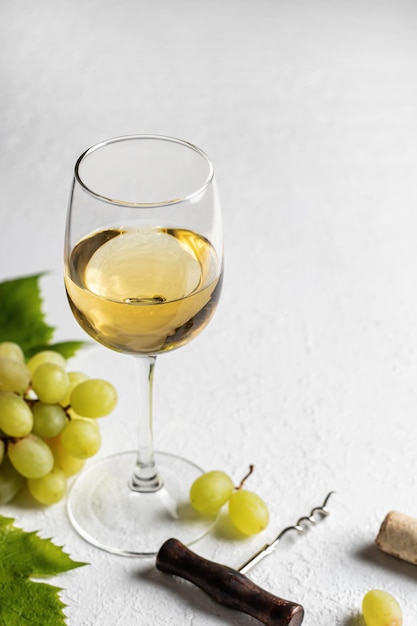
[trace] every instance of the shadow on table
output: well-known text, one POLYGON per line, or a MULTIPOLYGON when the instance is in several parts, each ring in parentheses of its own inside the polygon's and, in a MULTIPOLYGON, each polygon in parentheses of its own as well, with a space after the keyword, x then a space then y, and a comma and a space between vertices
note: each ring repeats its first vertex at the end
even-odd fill
POLYGON ((375 545, 371 544, 365 546, 356 552, 355 556, 362 560, 389 571, 397 576, 401 576, 417 582, 417 566, 383 552, 375 545))
POLYGON ((365 623, 363 618, 360 612, 357 612, 357 613, 353 615, 348 618, 343 622, 343 626, 365 626, 365 623))

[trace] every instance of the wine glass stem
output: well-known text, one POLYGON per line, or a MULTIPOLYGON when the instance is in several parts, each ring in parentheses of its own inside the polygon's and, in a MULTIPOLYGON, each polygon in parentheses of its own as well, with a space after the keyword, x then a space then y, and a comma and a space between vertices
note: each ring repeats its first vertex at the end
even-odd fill
POLYGON ((139 385, 139 429, 138 438, 139 442, 138 447, 136 465, 129 484, 131 490, 139 492, 153 492, 158 490, 162 487, 163 483, 160 477, 154 460, 153 439, 152 414, 153 377, 156 358, 156 356, 140 356, 134 357, 136 366, 139 385))

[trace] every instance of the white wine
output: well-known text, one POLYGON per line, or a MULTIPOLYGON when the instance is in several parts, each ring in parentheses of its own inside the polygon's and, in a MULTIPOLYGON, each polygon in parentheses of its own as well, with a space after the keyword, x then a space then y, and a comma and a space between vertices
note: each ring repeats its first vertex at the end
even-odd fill
POLYGON ((188 342, 205 327, 215 311, 221 288, 222 271, 216 252, 207 239, 188 230, 163 228, 142 228, 98 230, 79 242, 72 251, 65 273, 65 281, 68 298, 74 315, 79 323, 95 340, 112 349, 130 354, 155 354, 176 348, 188 342))

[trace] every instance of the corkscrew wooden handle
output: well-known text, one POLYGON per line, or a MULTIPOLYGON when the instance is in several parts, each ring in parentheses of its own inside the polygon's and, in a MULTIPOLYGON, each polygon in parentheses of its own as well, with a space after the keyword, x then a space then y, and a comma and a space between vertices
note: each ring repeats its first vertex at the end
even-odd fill
POLYGON ((304 610, 302 606, 296 603, 282 599, 264 590, 238 571, 197 555, 176 539, 169 539, 163 544, 158 553, 156 561, 157 568, 163 572, 176 575, 185 579, 197 586, 213 598, 217 603, 250 615, 267 626, 300 626, 304 616, 304 610))

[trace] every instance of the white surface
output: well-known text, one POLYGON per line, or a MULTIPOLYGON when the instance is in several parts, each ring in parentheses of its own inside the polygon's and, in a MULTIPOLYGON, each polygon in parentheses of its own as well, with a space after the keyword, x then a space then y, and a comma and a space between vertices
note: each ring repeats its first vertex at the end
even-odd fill
MULTIPOLYGON (((382 555, 372 546, 383 517, 392 508, 417 517, 417 248, 416 125, 417 10, 414 1, 236 0, 119 1, 3 0, 0 10, 1 64, 1 179, 0 278, 51 270, 43 285, 48 320, 58 328, 56 339, 83 337, 67 307, 61 276, 64 222, 73 162, 81 151, 93 143, 116 135, 145 132, 175 135, 200 145, 213 158, 220 186, 225 222, 226 276, 221 304, 211 326, 192 344, 159 360, 156 373, 155 446, 188 456, 207 468, 227 469, 238 482, 250 462, 257 466, 249 485, 270 503, 272 518, 268 531, 249 541, 229 541, 219 530, 198 543, 196 552, 236 567, 275 533, 321 502, 329 489, 338 490, 330 504, 331 515, 306 536, 288 540, 250 573, 254 580, 276 594, 301 602, 306 608, 305 626, 361 626, 357 613, 364 593, 375 586, 392 592, 403 605, 405 626, 415 624, 417 568, 382 555)), ((192 586, 157 573, 151 560, 130 560, 95 551, 77 537, 67 522, 64 505, 35 510, 20 502, 1 509, 22 527, 55 538, 77 560, 90 561, 90 565, 56 578, 68 607, 68 626, 256 624, 253 620, 216 605, 192 586)), ((129 359, 96 347, 79 355, 71 366, 115 381, 121 398, 117 412, 103 423, 104 444, 99 456, 130 447, 135 435, 133 373, 129 359)))

